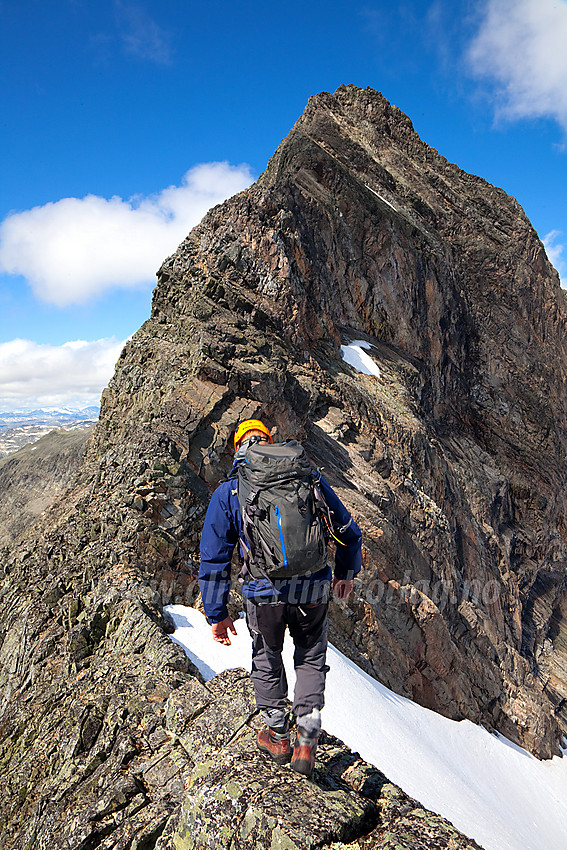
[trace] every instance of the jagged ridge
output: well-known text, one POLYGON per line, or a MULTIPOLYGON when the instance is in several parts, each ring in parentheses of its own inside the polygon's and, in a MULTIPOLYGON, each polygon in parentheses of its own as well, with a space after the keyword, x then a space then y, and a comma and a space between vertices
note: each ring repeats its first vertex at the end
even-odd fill
MULTIPOLYGON (((256 185, 211 211, 161 269, 150 319, 125 348, 104 399, 99 423, 77 482, 8 561, 1 589, 2 639, 0 654, 3 847, 51 847, 56 834, 63 847, 169 847, 194 834, 190 811, 178 807, 189 783, 203 813, 217 811, 199 764, 212 771, 223 750, 214 739, 207 754, 178 744, 168 709, 195 680, 186 657, 166 638, 161 603, 194 601, 199 531, 210 490, 230 466, 232 428, 239 417, 262 415, 278 427, 280 437, 300 436, 360 522, 365 535, 365 567, 349 608, 332 612, 335 639, 343 650, 392 688, 444 713, 494 726, 544 756, 555 750, 563 720, 564 566, 564 305, 556 275, 519 205, 504 193, 452 166, 418 139, 408 119, 375 92, 348 87, 315 97, 256 185), (339 343, 356 335, 373 343, 383 373, 380 379, 355 374, 340 358, 339 343), (489 580, 499 593, 482 596, 489 580)), ((213 819, 206 834, 211 846, 258 846, 240 832, 222 832, 223 820, 213 819)), ((253 780, 250 776, 231 799, 244 820, 253 780)), ((324 833, 310 828, 295 846, 311 847, 324 833)), ((326 843, 346 837, 323 817, 326 843)), ((214 774, 228 793, 238 769, 214 774)), ((284 829, 284 813, 268 823, 270 840, 284 829)), ((235 711, 213 711, 230 724, 235 711)), ((243 681, 233 698, 246 699, 243 681)))

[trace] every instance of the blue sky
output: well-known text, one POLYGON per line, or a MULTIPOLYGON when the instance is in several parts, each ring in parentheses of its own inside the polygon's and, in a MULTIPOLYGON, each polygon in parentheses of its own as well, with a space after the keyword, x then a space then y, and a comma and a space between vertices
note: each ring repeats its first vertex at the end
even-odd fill
POLYGON ((420 136, 453 162, 505 189, 522 204, 563 277, 567 280, 567 208, 567 0, 410 0, 399 2, 289 2, 285 4, 134 0, 50 0, 0 0, 1 123, 0 224, 0 408, 93 403, 108 380, 121 343, 148 317, 156 270, 208 208, 256 179, 313 94, 347 83, 376 88, 410 116, 420 136))

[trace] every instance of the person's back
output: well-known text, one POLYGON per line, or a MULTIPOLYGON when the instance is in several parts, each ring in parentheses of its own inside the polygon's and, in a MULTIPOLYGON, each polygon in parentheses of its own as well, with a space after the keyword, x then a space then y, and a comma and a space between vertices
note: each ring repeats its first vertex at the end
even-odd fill
MULTIPOLYGON (((266 569, 266 561, 282 557, 267 541, 253 540, 254 531, 246 537, 246 530, 251 531, 245 505, 251 493, 239 500, 238 466, 247 463, 247 451, 258 443, 257 456, 286 455, 283 451, 268 451, 273 442, 269 429, 259 420, 247 420, 240 424, 235 434, 235 463, 231 476, 212 495, 202 532, 199 582, 205 612, 212 626, 213 638, 224 645, 230 644, 229 632, 236 635, 234 623, 228 614, 227 603, 230 586, 230 564, 234 546, 241 539, 241 553, 248 564, 254 559, 254 569, 246 568, 242 588, 247 623, 252 639, 252 680, 258 705, 269 728, 258 732, 258 747, 279 763, 292 762, 291 766, 299 772, 309 775, 312 770, 324 699, 327 639, 327 609, 331 582, 337 598, 347 598, 352 589, 354 575, 361 569, 361 532, 347 510, 321 475, 313 480, 323 504, 312 510, 326 512, 330 530, 337 541, 334 576, 325 559, 313 559, 314 569, 303 570, 296 565, 293 574, 266 569), (293 712, 297 718, 298 734, 292 754, 287 713, 287 682, 281 655, 286 627, 290 632, 295 645, 294 662, 296 677, 293 712)), ((324 534, 322 516, 316 516, 315 521, 321 523, 320 534, 324 534)), ((274 510, 276 530, 277 514, 274 510)))

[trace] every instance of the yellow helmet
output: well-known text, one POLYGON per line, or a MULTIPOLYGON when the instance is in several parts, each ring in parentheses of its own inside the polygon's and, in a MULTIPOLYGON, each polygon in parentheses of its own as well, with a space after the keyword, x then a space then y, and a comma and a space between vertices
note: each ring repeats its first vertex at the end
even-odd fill
POLYGON ((253 419, 248 419, 239 424, 234 436, 234 448, 236 452, 238 445, 249 431, 259 431, 265 434, 271 443, 273 442, 270 432, 264 423, 259 420, 253 419))

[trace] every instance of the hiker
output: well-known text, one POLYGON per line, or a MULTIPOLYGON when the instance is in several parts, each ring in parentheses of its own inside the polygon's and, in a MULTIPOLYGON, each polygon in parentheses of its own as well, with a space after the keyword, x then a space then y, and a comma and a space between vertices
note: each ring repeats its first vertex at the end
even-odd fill
MULTIPOLYGON (((236 635, 233 619, 228 615, 227 604, 230 587, 230 565, 234 547, 240 540, 240 551, 244 558, 242 591, 247 623, 252 639, 252 680, 257 704, 268 726, 257 734, 257 746, 279 764, 291 763, 291 768, 309 777, 313 768, 324 700, 327 640, 327 612, 331 583, 336 598, 347 599, 352 590, 354 577, 361 569, 361 532, 345 507, 325 480, 311 469, 301 445, 293 441, 274 445, 270 432, 262 421, 251 419, 240 423, 234 435, 235 458, 232 471, 227 481, 220 484, 211 497, 201 537, 199 584, 205 610, 215 640, 224 645, 230 645, 230 634, 236 635), (289 532, 287 509, 274 508, 285 560, 302 534, 301 517, 308 513, 307 503, 316 503, 327 516, 328 535, 321 534, 322 520, 312 516, 310 528, 315 528, 318 540, 295 556, 302 574, 285 577, 268 575, 270 556, 252 544, 256 534, 252 527, 256 510, 260 521, 270 512, 259 507, 258 487, 242 502, 246 487, 246 477, 269 469, 274 455, 280 463, 288 463, 288 454, 305 470, 301 485, 314 495, 305 498, 299 510, 295 501, 296 534, 289 532), (281 654, 286 626, 294 642, 294 664, 296 675, 293 710, 297 720, 297 737, 292 751, 286 705, 288 687, 281 654), (334 575, 326 562, 326 542, 330 533, 336 540, 334 575), (288 529, 287 545, 282 534, 282 528, 288 529), (312 561, 315 569, 305 571, 312 561)), ((271 498, 270 488, 264 487, 265 498, 271 498)), ((290 501, 280 497, 282 505, 290 501)))

